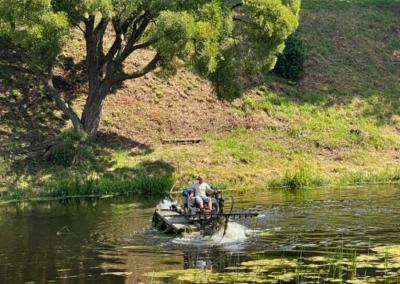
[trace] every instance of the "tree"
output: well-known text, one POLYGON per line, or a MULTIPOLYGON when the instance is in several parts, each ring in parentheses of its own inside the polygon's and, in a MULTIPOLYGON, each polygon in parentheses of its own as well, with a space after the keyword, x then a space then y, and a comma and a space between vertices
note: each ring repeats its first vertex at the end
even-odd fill
POLYGON ((295 34, 292 34, 285 43, 285 48, 283 52, 279 55, 274 71, 280 76, 289 80, 298 81, 303 73, 304 69, 304 62, 305 58, 304 53, 304 47, 302 42, 299 38, 295 37, 295 34))
POLYGON ((159 67, 173 75, 180 61, 193 66, 201 75, 209 77, 213 82, 217 93, 227 98, 240 93, 235 78, 243 73, 271 70, 275 64, 277 54, 283 50, 285 39, 297 28, 300 0, 128 0, 0 0, 0 36, 7 37, 23 55, 30 69, 46 82, 46 88, 58 107, 68 116, 77 132, 86 132, 91 136, 95 135, 99 125, 103 101, 113 88, 117 87, 126 80, 138 78, 159 67), (81 29, 86 45, 86 66, 88 85, 88 93, 81 117, 64 101, 62 94, 53 86, 52 73, 68 33, 75 28, 81 29), (123 67, 127 57, 141 49, 150 49, 154 55, 142 68, 128 73, 123 67), (104 48, 104 40, 106 36, 112 39, 111 48, 104 48))

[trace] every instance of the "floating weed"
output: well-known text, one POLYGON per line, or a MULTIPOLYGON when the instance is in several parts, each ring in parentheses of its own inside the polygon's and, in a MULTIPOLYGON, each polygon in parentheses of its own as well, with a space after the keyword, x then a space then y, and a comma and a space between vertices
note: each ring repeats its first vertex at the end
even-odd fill
POLYGON ((327 262, 328 260, 328 258, 324 256, 312 256, 314 257, 310 257, 306 258, 307 261, 316 262, 327 262))
POLYGON ((393 283, 399 283, 400 269, 400 256, 397 255, 398 251, 398 246, 387 246, 375 247, 376 254, 357 254, 355 249, 346 250, 343 246, 330 251, 325 255, 302 257, 307 251, 301 251, 298 258, 264 258, 244 261, 240 263, 238 259, 234 261, 231 265, 225 268, 219 266, 218 271, 197 269, 177 270, 172 270, 161 272, 156 272, 145 274, 149 277, 179 282, 192 283, 280 283, 284 282, 297 283, 393 283), (367 275, 361 272, 364 269, 372 275, 367 275))
POLYGON ((209 270, 193 269, 188 269, 186 270, 172 270, 160 272, 153 272, 144 274, 146 277, 162 279, 169 279, 174 280, 175 283, 183 282, 196 283, 249 283, 251 279, 251 283, 278 283, 278 280, 272 281, 269 279, 267 279, 267 276, 251 272, 246 273, 242 272, 229 272, 223 273, 213 272, 209 270))
POLYGON ((400 245, 392 245, 388 246, 377 246, 372 248, 372 250, 380 254, 387 254, 391 256, 395 256, 400 257, 400 245))
POLYGON ((292 260, 285 259, 281 258, 283 259, 264 259, 249 261, 243 262, 242 265, 253 269, 257 267, 266 267, 270 268, 281 267, 285 266, 286 267, 297 267, 297 262, 292 260))

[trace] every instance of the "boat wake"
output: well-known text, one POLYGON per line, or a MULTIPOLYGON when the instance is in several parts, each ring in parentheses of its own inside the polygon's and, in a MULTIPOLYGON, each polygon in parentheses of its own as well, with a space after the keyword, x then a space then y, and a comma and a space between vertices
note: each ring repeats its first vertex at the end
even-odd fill
POLYGON ((229 223, 226 229, 222 228, 211 236, 203 236, 200 232, 196 232, 188 234, 185 234, 179 237, 175 238, 172 242, 176 244, 193 246, 194 245, 200 245, 215 246, 220 245, 229 246, 233 244, 237 245, 242 244, 247 240, 246 232, 248 231, 247 227, 235 222, 229 222, 229 223))

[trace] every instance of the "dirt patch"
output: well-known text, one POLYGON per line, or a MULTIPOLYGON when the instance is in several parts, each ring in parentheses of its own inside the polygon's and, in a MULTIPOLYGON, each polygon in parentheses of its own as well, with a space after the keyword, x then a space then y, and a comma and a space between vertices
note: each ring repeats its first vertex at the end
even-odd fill
POLYGON ((159 77, 155 74, 150 74, 143 78, 125 82, 122 88, 114 95, 109 96, 105 102, 101 126, 101 130, 116 132, 122 135, 143 143, 156 143, 163 139, 172 139, 198 137, 208 132, 229 131, 238 127, 254 129, 266 126, 271 119, 263 112, 244 113, 232 107, 230 103, 218 100, 213 91, 212 87, 208 81, 197 76, 187 70, 179 70, 176 76, 167 79, 159 77))

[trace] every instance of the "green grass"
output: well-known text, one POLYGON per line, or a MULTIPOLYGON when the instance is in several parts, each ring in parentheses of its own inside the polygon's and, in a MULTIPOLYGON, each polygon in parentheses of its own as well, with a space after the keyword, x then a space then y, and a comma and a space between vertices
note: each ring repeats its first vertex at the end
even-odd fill
POLYGON ((7 193, 2 196, 2 200, 14 200, 34 198, 62 198, 80 196, 103 196, 129 194, 133 194, 137 196, 148 196, 163 195, 169 192, 174 182, 173 178, 170 176, 140 176, 133 179, 127 179, 119 177, 108 176, 104 176, 96 179, 91 178, 87 179, 81 177, 77 177, 70 179, 53 180, 49 183, 42 186, 39 190, 29 187, 15 187, 10 189, 7 193))
POLYGON ((287 171, 284 177, 280 179, 274 179, 270 181, 269 186, 271 188, 286 188, 292 190, 303 189, 313 187, 317 187, 327 185, 328 181, 321 177, 312 173, 312 170, 301 164, 296 170, 292 171, 287 171))
POLYGON ((392 170, 385 170, 381 172, 377 173, 369 174, 361 173, 357 173, 343 177, 341 183, 346 184, 354 185, 355 184, 360 184, 383 183, 400 183, 400 169, 396 169, 392 170))
MULTIPOLYGON (((299 83, 287 82, 270 73, 260 85, 247 90, 245 96, 232 102, 231 106, 238 118, 265 119, 257 126, 203 134, 204 143, 192 145, 150 145, 149 150, 105 142, 101 145, 92 145, 94 150, 74 144, 70 147, 83 158, 83 162, 70 166, 49 164, 19 152, 25 143, 21 136, 28 135, 23 121, 13 120, 11 125, 0 124, 5 133, 17 133, 18 137, 8 141, 0 139, 1 145, 8 145, 0 159, 0 190, 11 189, 11 196, 23 198, 37 194, 57 195, 116 194, 131 192, 139 194, 163 192, 172 184, 172 177, 178 181, 177 188, 191 182, 197 174, 204 174, 208 181, 221 187, 238 190, 263 190, 273 187, 289 188, 293 189, 325 185, 340 185, 385 182, 399 182, 400 156, 400 101, 398 97, 400 86, 400 64, 391 60, 393 52, 400 49, 400 1, 378 0, 302 0, 303 8, 298 35, 303 41, 306 49, 306 67, 304 76, 299 83)), ((115 132, 122 135, 132 126, 124 124, 126 112, 118 110, 102 119, 110 125, 119 124, 115 132)), ((19 88, 1 90, 0 103, 7 100, 21 102, 25 95, 19 88)), ((189 76, 178 81, 183 90, 203 87, 189 76)), ((55 155, 55 160, 71 162, 63 149, 55 155)), ((40 113, 36 114, 41 123, 46 123, 47 108, 45 104, 40 113)), ((134 129, 146 129, 146 122, 143 117, 138 117, 134 129)), ((155 87, 154 91, 160 96, 165 90, 155 87)))

